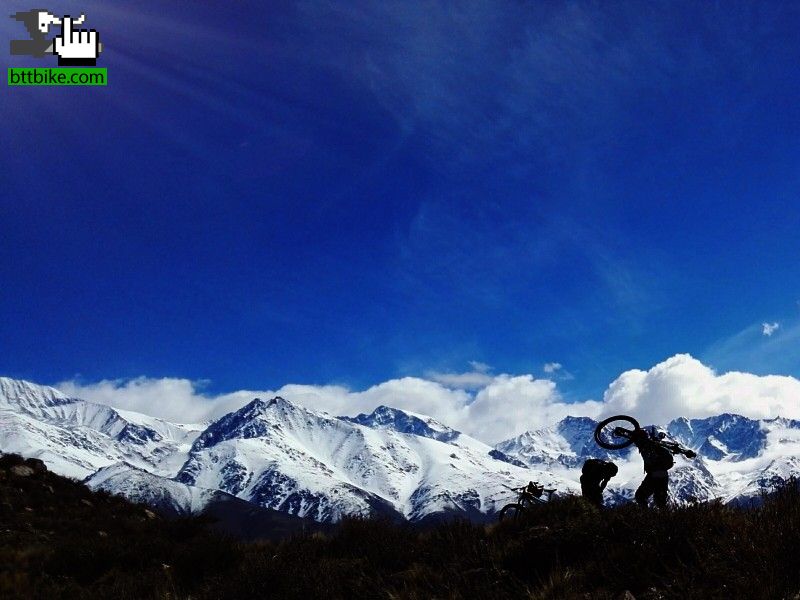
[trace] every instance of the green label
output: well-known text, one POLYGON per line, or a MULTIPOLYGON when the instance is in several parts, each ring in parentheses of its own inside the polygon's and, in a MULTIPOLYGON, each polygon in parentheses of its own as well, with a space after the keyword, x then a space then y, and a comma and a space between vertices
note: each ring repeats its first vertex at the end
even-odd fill
POLYGON ((107 86, 107 68, 8 68, 8 86, 107 86))

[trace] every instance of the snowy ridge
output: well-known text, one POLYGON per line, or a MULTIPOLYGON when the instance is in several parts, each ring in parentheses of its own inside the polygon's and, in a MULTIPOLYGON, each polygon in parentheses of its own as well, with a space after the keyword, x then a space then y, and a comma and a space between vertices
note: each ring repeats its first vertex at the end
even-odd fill
POLYGON ((122 462, 101 468, 83 482, 92 490, 102 490, 122 496, 133 502, 144 503, 172 514, 185 515, 200 513, 222 493, 218 491, 188 486, 174 480, 152 474, 127 463, 122 462))
MULTIPOLYGON (((385 406, 354 417, 337 417, 298 405, 282 398, 257 399, 213 422, 187 426, 66 396, 53 388, 0 377, 0 450, 40 458, 55 472, 86 481, 93 489, 102 489, 181 514, 201 511, 216 499, 234 497, 257 506, 323 522, 335 522, 348 515, 384 515, 418 521, 444 515, 460 515, 478 519, 488 518, 515 497, 509 489, 534 479, 563 493, 579 493, 580 466, 588 457, 610 458, 621 468, 606 492, 613 502, 630 499, 643 476, 641 459, 633 449, 617 452, 602 451, 593 441, 594 421, 584 417, 567 417, 552 427, 530 431, 491 447, 428 417, 385 406)), ((782 418, 755 420, 730 413, 702 419, 675 419, 664 428, 673 439, 699 452, 696 461, 678 457, 671 473, 671 492, 675 502, 696 502, 715 498, 736 502, 748 501, 800 472, 800 422, 782 418)))
POLYGON ((510 499, 506 486, 517 485, 531 474, 528 470, 492 459, 489 446, 418 415, 400 415, 385 408, 378 411, 379 425, 376 429, 364 424, 365 418, 346 419, 312 411, 279 398, 266 401, 257 399, 241 409, 222 418, 206 430, 196 441, 189 459, 177 478, 184 483, 223 490, 261 505, 320 520, 335 521, 346 515, 397 513, 411 519, 421 519, 436 513, 447 512, 459 514, 492 513, 510 499), (406 433, 409 424, 416 433, 406 433))
POLYGON ((42 386, 21 380, 16 380, 0 376, 0 409, 40 410, 41 408, 53 406, 70 401, 68 397, 56 389, 48 386, 42 386))
POLYGON ((385 406, 379 406, 370 414, 360 414, 355 417, 338 417, 346 421, 376 429, 391 429, 400 433, 405 433, 447 442, 461 434, 429 417, 408 411, 403 411, 385 406))
POLYGON ((41 458, 60 474, 82 479, 102 467, 124 461, 161 475, 173 476, 185 460, 192 443, 201 430, 200 426, 174 424, 136 413, 114 409, 104 405, 68 397, 53 388, 0 377, 0 442, 3 451, 41 458))
POLYGON ((571 468, 580 467, 585 459, 591 457, 618 461, 620 453, 606 451, 596 445, 592 437, 597 422, 585 417, 567 417, 553 427, 530 431, 496 445, 495 449, 507 456, 515 458, 532 467, 538 465, 543 468, 566 467, 571 468))

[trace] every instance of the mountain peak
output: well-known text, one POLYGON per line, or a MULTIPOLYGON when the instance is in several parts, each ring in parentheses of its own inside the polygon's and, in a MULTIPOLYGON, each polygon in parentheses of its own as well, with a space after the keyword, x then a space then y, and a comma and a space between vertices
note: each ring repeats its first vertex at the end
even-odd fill
POLYGON ((244 410, 249 408, 253 409, 260 408, 268 408, 275 405, 279 402, 287 402, 282 398, 278 396, 268 400, 257 397, 252 400, 251 402, 244 406, 241 410, 244 410))
POLYGON ((581 417, 567 416, 555 425, 555 430, 567 438, 586 438, 591 439, 597 422, 589 417, 581 417))
POLYGON ((771 426, 776 426, 783 427, 791 429, 800 429, 800 420, 792 419, 780 416, 768 419, 763 419, 763 423, 767 424, 771 426))
POLYGON ((295 404, 279 396, 276 396, 268 400, 257 397, 250 402, 231 414, 237 414, 244 418, 255 418, 259 416, 264 416, 274 411, 287 410, 292 410, 298 408, 295 404))
POLYGON ((369 414, 362 413, 354 417, 339 417, 342 420, 376 429, 390 429, 402 433, 425 437, 441 441, 449 441, 458 436, 459 432, 443 424, 428 416, 407 411, 384 405, 380 405, 369 414))
POLYGON ((558 424, 558 426, 574 426, 578 425, 583 426, 591 425, 592 427, 596 426, 597 422, 593 419, 589 417, 581 416, 574 416, 568 415, 561 420, 558 424))
POLYGON ((735 461, 757 457, 766 445, 766 434, 760 421, 732 413, 722 413, 722 414, 700 419, 676 419, 667 424, 667 431, 672 438, 688 447, 695 449, 702 455, 713 460, 729 459, 735 461))
POLYGON ((41 406, 53 406, 71 401, 65 394, 53 387, 40 385, 23 380, 12 379, 7 377, 0 377, 0 405, 15 406, 25 409, 41 406))
POLYGON ((245 438, 268 437, 274 429, 279 429, 296 415, 301 415, 310 411, 277 395, 269 400, 255 398, 250 402, 239 409, 225 415, 209 426, 197 439, 194 444, 194 448, 198 449, 211 446, 226 440, 236 438, 245 438))

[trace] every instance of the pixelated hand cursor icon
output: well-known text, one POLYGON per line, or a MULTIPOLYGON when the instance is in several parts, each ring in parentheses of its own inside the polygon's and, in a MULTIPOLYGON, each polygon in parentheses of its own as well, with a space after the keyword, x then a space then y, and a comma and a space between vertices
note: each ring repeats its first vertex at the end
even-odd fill
MULTIPOLYGON (((64 16, 62 20, 62 34, 54 38, 53 51, 58 57, 58 65, 63 66, 95 66, 98 57, 102 49, 97 31, 93 29, 85 30, 73 28, 73 19, 69 16, 64 16)), ((83 23, 83 15, 76 22, 83 23)))

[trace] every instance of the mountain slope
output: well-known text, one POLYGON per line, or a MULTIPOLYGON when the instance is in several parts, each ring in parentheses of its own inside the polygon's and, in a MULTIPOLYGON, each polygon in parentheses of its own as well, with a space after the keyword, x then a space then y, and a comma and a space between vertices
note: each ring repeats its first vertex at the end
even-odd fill
POLYGON ((217 490, 209 490, 189 486, 174 480, 158 476, 123 462, 101 468, 82 482, 94 491, 100 490, 122 496, 133 502, 146 504, 155 508, 165 514, 181 516, 200 513, 212 502, 224 493, 217 490))
POLYGON ((293 516, 283 512, 260 507, 219 490, 210 490, 187 485, 172 479, 155 475, 125 463, 118 463, 99 470, 82 482, 91 490, 111 493, 138 504, 145 504, 157 510, 161 515, 187 517, 192 515, 209 517, 215 529, 243 539, 280 539, 292 533, 320 530, 321 526, 313 521, 293 516))
MULTIPOLYGON (((343 419, 312 411, 279 398, 266 401, 257 399, 241 409, 222 418, 200 435, 192 448, 189 459, 176 478, 183 483, 223 490, 261 505, 324 521, 338 520, 345 515, 367 515, 396 512, 415 521, 440 512, 465 515, 492 513, 510 499, 506 486, 518 485, 532 476, 528 470, 496 460, 490 456, 490 447, 464 435, 428 421, 420 428, 420 417, 392 409, 391 417, 375 428, 360 423, 369 422, 363 416, 352 419, 343 419), (423 435, 406 432, 409 424, 412 430, 423 435)), ((389 414, 383 408, 378 416, 389 414)))
POLYGON ((136 413, 114 409, 108 406, 68 397, 51 387, 0 377, 0 444, 5 452, 14 452, 43 459, 58 473, 82 479, 100 468, 120 462, 127 462, 161 475, 174 475, 185 460, 191 445, 203 426, 175 424, 136 413))
POLYGON ((460 433, 427 416, 381 405, 369 414, 360 414, 355 417, 344 416, 339 418, 346 421, 375 429, 390 429, 399 433, 405 433, 446 442, 450 441, 457 437, 460 433))

